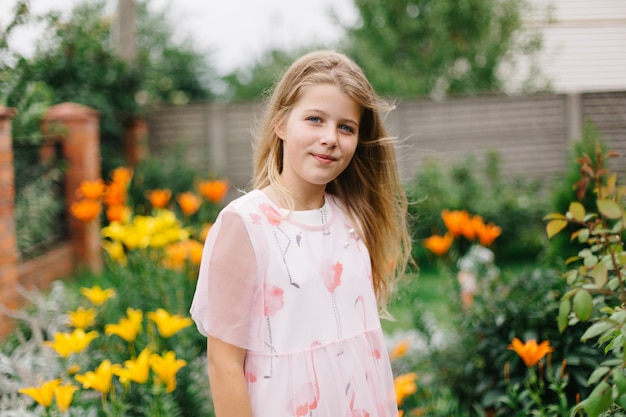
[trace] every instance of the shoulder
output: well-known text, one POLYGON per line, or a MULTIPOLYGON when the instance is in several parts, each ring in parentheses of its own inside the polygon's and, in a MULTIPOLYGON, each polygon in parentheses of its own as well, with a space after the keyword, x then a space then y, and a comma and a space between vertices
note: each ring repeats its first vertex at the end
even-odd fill
POLYGON ((256 230, 258 225, 266 224, 275 225, 282 219, 281 215, 268 198, 261 190, 253 190, 241 196, 230 202, 227 206, 222 209, 217 221, 230 217, 234 215, 240 218, 244 225, 248 228, 254 227, 256 230))

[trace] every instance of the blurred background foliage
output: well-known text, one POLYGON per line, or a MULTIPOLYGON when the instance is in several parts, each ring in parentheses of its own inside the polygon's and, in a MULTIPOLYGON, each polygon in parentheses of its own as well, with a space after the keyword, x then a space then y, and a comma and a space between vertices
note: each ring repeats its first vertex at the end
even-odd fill
POLYGON ((340 49, 350 55, 362 66, 378 93, 385 96, 413 97, 502 92, 501 66, 513 65, 512 56, 527 57, 539 51, 542 40, 522 25, 522 14, 531 7, 523 0, 392 0, 359 0, 355 2, 359 17, 354 27, 345 27, 345 35, 333 45, 321 45, 315 41, 291 51, 269 50, 254 62, 223 75, 218 74, 212 64, 210 51, 199 51, 187 38, 177 42, 176 24, 168 20, 167 9, 155 12, 148 8, 149 0, 136 0, 138 55, 135 63, 124 62, 118 55, 112 40, 112 17, 105 11, 105 0, 79 2, 68 17, 53 11, 42 16, 31 15, 27 0, 17 2, 13 19, 0 32, 0 103, 19 109, 14 126, 16 142, 37 138, 39 118, 48 106, 68 100, 98 109, 102 119, 103 171, 121 164, 120 145, 124 125, 134 116, 143 114, 159 103, 185 104, 191 101, 208 99, 235 100, 258 99, 278 78, 280 74, 294 58, 309 50, 327 47, 340 49), (11 50, 8 41, 11 31, 28 21, 41 21, 46 28, 32 57, 24 57, 11 50))

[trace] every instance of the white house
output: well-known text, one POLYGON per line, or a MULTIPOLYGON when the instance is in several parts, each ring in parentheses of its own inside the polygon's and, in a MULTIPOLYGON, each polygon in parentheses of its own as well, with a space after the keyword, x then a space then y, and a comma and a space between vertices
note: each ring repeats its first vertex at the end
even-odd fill
MULTIPOLYGON (((626 91, 626 0, 527 0, 531 7, 526 18, 528 28, 539 30, 543 39, 543 47, 536 63, 542 76, 549 80, 551 89, 558 93, 581 93, 595 91, 626 91)), ((509 90, 519 90, 521 81, 528 72, 528 62, 521 62, 517 72, 510 77, 509 90)))

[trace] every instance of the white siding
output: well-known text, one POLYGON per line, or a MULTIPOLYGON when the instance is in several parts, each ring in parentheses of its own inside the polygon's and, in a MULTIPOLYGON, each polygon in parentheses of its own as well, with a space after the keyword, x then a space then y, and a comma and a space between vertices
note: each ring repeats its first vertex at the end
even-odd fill
MULTIPOLYGON (((532 7, 540 10, 529 13, 527 20, 529 27, 536 27, 543 36, 543 50, 538 61, 541 74, 550 81, 553 91, 559 93, 597 91, 620 91, 626 89, 626 0, 531 0, 532 7), (542 10, 550 9, 550 19, 546 19, 546 15, 542 10)), ((524 75, 526 64, 522 62, 517 74, 510 79, 509 89, 515 91, 524 75)))

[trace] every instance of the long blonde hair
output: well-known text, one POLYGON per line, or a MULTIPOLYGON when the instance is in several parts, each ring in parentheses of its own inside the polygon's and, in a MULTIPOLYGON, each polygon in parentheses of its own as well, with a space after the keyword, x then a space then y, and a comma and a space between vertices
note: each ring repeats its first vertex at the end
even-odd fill
POLYGON ((392 110, 393 106, 378 97, 360 67, 345 55, 335 51, 316 51, 307 54, 296 60, 286 71, 274 88, 265 108, 264 116, 259 127, 255 149, 253 187, 259 189, 271 185, 289 201, 289 195, 282 182, 280 175, 283 165, 283 142, 276 136, 275 127, 287 116, 302 94, 302 90, 308 86, 322 84, 332 84, 360 104, 362 110, 359 128, 359 137, 355 154, 346 169, 326 187, 326 192, 337 197, 360 228, 360 234, 370 253, 374 288, 380 308, 385 311, 388 298, 394 287, 395 280, 405 269, 410 256, 411 241, 407 225, 407 198, 398 176, 393 138, 388 135, 381 114, 392 110))

